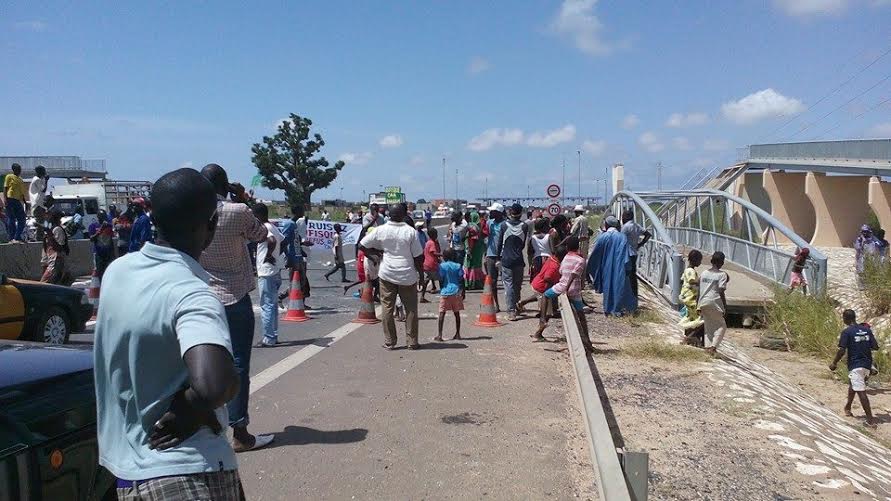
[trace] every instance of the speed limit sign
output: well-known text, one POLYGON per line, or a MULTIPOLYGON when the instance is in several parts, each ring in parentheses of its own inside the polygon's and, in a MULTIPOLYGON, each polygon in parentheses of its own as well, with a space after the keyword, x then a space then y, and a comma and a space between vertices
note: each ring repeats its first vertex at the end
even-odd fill
POLYGON ((550 216, 556 216, 561 213, 561 209, 560 205, 556 203, 553 203, 548 206, 547 210, 550 216))
POLYGON ((555 184, 550 184, 547 188, 546 192, 549 198, 556 198, 560 196, 561 192, 561 189, 559 185, 555 184))

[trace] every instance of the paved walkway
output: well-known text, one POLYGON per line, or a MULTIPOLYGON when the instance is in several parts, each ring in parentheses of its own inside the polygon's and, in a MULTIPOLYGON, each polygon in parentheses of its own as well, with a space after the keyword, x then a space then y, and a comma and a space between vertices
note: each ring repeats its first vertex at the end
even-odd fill
MULTIPOLYGON (((701 366, 700 370, 707 372, 712 383, 726 390, 726 396, 756 413, 760 416, 751 425, 762 431, 783 451, 783 455, 794 460, 797 473, 810 477, 814 486, 824 493, 837 499, 848 499, 856 494, 865 495, 872 499, 891 499, 891 450, 854 428, 839 415, 777 374, 725 341, 720 350, 722 359, 701 366)), ((667 325, 660 325, 653 330, 676 341, 681 339, 680 330, 667 325)), ((673 312, 663 310, 664 318, 674 318, 673 312)))
MULTIPOLYGON (((422 305, 421 350, 384 351, 381 325, 362 326, 320 351, 343 332, 323 337, 307 348, 320 352, 252 394, 252 430, 278 433, 274 448, 239 455, 241 473, 249 499, 536 499, 592 499, 596 494, 568 359, 563 342, 532 344, 528 335, 535 327, 536 319, 523 320, 490 330, 471 326, 478 308, 479 293, 468 294, 461 341, 431 343, 436 328, 435 304, 422 305)), ((451 337, 454 318, 446 321, 446 338, 451 337)), ((399 324, 400 344, 404 344, 404 326, 399 324)))

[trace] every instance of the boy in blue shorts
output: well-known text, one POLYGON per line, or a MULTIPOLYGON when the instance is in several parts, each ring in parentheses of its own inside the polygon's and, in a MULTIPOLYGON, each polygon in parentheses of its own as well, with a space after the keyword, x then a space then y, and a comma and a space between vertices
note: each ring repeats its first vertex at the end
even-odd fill
POLYGON ((438 334, 433 340, 438 341, 443 341, 442 335, 444 320, 447 312, 454 312, 456 323, 456 333, 452 339, 460 339, 460 328, 461 324, 460 313, 464 308, 463 303, 464 293, 464 270, 458 259, 458 254, 454 249, 448 248, 442 252, 443 262, 439 265, 440 285, 440 297, 438 327, 438 334))

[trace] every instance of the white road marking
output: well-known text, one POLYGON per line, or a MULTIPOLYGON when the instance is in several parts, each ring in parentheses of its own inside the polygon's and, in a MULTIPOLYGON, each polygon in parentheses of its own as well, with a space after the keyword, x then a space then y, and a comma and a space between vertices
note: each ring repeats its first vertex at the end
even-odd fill
MULTIPOLYGON (((283 375, 334 344, 336 342, 364 325, 359 323, 348 323, 331 332, 319 339, 329 340, 328 344, 324 346, 313 344, 307 346, 285 358, 256 375, 251 377, 251 384, 250 395, 254 393, 283 375)), ((380 307, 378 307, 376 313, 380 316, 380 307)))

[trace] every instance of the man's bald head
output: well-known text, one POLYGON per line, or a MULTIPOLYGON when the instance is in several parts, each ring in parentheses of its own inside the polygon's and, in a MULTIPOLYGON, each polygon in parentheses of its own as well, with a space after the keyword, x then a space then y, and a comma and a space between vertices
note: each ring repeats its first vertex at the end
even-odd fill
POLYGON ((192 168, 181 168, 164 175, 154 183, 151 192, 153 206, 152 219, 162 237, 176 248, 185 247, 193 248, 204 244, 207 235, 209 224, 217 208, 217 200, 212 183, 203 175, 192 168))
POLYGON ((229 192, 229 181, 226 171, 219 164, 212 163, 202 167, 201 174, 209 180, 213 186, 216 194, 224 196, 229 192))
POLYGON ((390 206, 389 210, 389 214, 390 220, 397 222, 404 222, 406 215, 406 210, 402 204, 395 204, 390 206))

